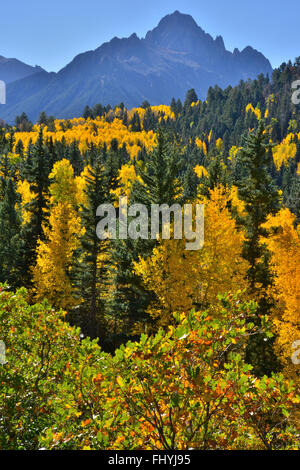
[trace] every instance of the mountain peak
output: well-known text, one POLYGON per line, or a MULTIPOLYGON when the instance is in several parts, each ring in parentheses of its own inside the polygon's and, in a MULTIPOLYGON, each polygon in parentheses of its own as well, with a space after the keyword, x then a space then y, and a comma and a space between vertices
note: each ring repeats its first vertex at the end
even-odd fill
POLYGON ((1 55, 0 56, 0 80, 6 81, 7 85, 9 83, 26 77, 40 72, 44 71, 42 68, 36 65, 35 67, 26 64, 15 58, 7 58, 1 55))
POLYGON ((220 49, 225 50, 225 46, 224 42, 223 37, 219 35, 219 36, 216 37, 215 42, 215 43, 220 49))
POLYGON ((190 52, 197 41, 207 38, 213 39, 201 29, 191 15, 183 14, 177 10, 173 13, 165 16, 159 23, 157 27, 147 33, 145 40, 150 43, 158 45, 172 50, 190 52))
POLYGON ((194 26, 198 27, 197 23, 195 21, 191 15, 182 13, 177 10, 176 11, 170 14, 169 14, 162 18, 158 26, 162 24, 172 23, 181 24, 185 26, 194 26))
POLYGON ((167 15, 161 19, 157 27, 153 31, 157 30, 161 30, 167 28, 179 28, 179 30, 183 28, 186 29, 186 28, 197 29, 199 28, 196 22, 191 15, 186 14, 182 13, 177 10, 175 12, 167 15))

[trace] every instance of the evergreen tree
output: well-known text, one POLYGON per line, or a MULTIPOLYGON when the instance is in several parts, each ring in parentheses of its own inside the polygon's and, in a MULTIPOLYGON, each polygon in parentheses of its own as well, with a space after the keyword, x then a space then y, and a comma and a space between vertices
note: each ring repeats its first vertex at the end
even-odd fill
MULTIPOLYGON (((151 239, 145 240, 140 238, 136 240, 116 240, 113 244, 112 261, 117 270, 114 279, 115 290, 114 297, 111 307, 112 315, 117 315, 119 323, 123 325, 121 335, 116 335, 115 339, 117 344, 124 340, 124 334, 130 336, 134 325, 138 324, 140 329, 147 328, 147 324, 151 324, 151 320, 146 313, 147 307, 154 296, 144 286, 141 278, 133 272, 133 262, 138 260, 139 256, 146 257, 150 255, 157 242, 151 239)), ((135 181, 130 197, 130 202, 144 204, 150 210, 151 204, 166 204, 170 206, 176 202, 180 202, 179 196, 181 191, 179 172, 181 165, 177 152, 174 146, 168 142, 167 136, 159 132, 157 146, 151 154, 147 155, 143 165, 136 164, 136 171, 142 182, 135 181)), ((150 236, 150 227, 148 227, 149 232, 150 236)))
POLYGON ((80 151, 78 147, 77 141, 73 141, 69 149, 67 157, 72 165, 74 170, 74 174, 77 176, 80 174, 83 169, 83 163, 80 151))
POLYGON ((10 162, 10 160, 7 153, 3 153, 5 154, 0 155, 0 196, 2 195, 3 198, 5 187, 5 183, 8 178, 13 176, 12 171, 12 166, 10 162))
POLYGON ((19 140, 16 145, 15 152, 15 153, 19 155, 23 158, 24 156, 24 146, 22 141, 20 140, 19 140))
POLYGON ((125 111, 123 114, 122 120, 122 124, 127 127, 128 127, 128 114, 126 110, 125 111))
POLYGON ((51 171, 54 165, 60 158, 58 157, 58 153, 56 149, 56 145, 54 144, 52 136, 46 142, 47 151, 49 166, 50 171, 51 171))
POLYGON ((75 267, 75 280, 77 287, 78 295, 83 301, 79 308, 80 317, 79 321, 84 330, 90 338, 95 338, 99 337, 102 345, 105 339, 105 288, 108 272, 108 260, 107 260, 109 244, 107 240, 99 240, 96 231, 96 227, 99 220, 96 214, 98 206, 108 202, 108 189, 103 164, 99 158, 86 177, 86 186, 85 191, 87 199, 87 204, 81 206, 81 215, 82 225, 85 229, 85 232, 81 239, 80 246, 77 257, 78 261, 75 267))
POLYGON ((16 117, 15 122, 16 126, 20 131, 25 132, 23 131, 27 132, 32 130, 33 125, 31 121, 29 121, 28 117, 24 111, 21 115, 16 117))
POLYGON ((105 159, 103 157, 104 163, 104 170, 105 176, 107 183, 111 189, 116 189, 117 185, 118 172, 121 167, 123 163, 123 154, 124 156, 123 150, 118 150, 118 141, 115 139, 113 139, 109 151, 103 155, 105 159))
POLYGON ((183 186, 184 188, 183 199, 188 201, 192 201, 196 198, 198 189, 199 179, 196 174, 192 165, 188 165, 188 167, 185 173, 183 186))
POLYGON ((0 204, 0 282, 7 282, 10 286, 15 287, 19 285, 17 273, 19 245, 20 243, 20 219, 16 210, 17 196, 15 189, 14 182, 10 178, 6 181, 5 188, 4 197, 0 204))
POLYGON ((135 112, 131 120, 130 124, 131 126, 131 130, 134 132, 140 132, 141 130, 141 125, 140 118, 138 112, 135 112))
MULTIPOLYGON (((259 303, 257 324, 260 325, 259 315, 265 315, 269 313, 272 304, 266 292, 272 281, 269 268, 269 254, 265 245, 261 244, 261 237, 267 235, 266 230, 261 227, 266 222, 268 214, 273 214, 279 209, 279 200, 278 191, 273 182, 268 170, 271 164, 272 154, 270 150, 271 145, 266 140, 264 122, 260 120, 256 131, 249 134, 245 141, 244 147, 238 154, 238 164, 243 168, 243 176, 237 182, 239 198, 245 203, 246 215, 240 220, 246 231, 246 237, 243 252, 243 256, 249 263, 248 277, 251 289, 254 294, 259 296, 259 303)), ((263 332, 250 341, 247 353, 248 359, 255 367, 257 373, 270 373, 277 365, 272 349, 273 341, 267 340, 263 332)))
POLYGON ((177 106, 175 98, 173 97, 171 101, 170 107, 172 112, 174 113, 177 118, 177 106))
POLYGON ((30 271, 36 260, 36 248, 38 240, 43 238, 43 230, 42 226, 46 218, 47 212, 47 195, 49 183, 48 176, 50 172, 48 157, 44 144, 42 128, 41 129, 36 143, 33 147, 30 157, 30 165, 28 164, 26 170, 26 177, 30 184, 30 189, 34 196, 30 203, 28 203, 26 209, 30 215, 30 220, 22 227, 21 234, 21 240, 20 255, 21 259, 20 266, 20 278, 25 286, 31 285, 31 275, 30 271))
POLYGON ((191 104, 196 102, 198 101, 198 97, 194 89, 191 89, 187 92, 184 104, 184 107, 187 111, 191 104))
POLYGON ((176 202, 178 202, 178 198, 181 190, 179 175, 181 167, 180 159, 174 145, 168 142, 168 137, 161 132, 159 132, 157 140, 157 146, 154 150, 148 157, 144 165, 142 166, 137 165, 136 170, 142 181, 143 182, 135 181, 133 186, 132 201, 142 203, 149 207, 152 204, 167 204, 170 206, 176 202))
POLYGON ((48 120, 47 113, 46 115, 45 111, 42 111, 39 116, 38 124, 43 125, 47 125, 48 120))
POLYGON ((83 118, 85 119, 92 118, 92 111, 90 107, 89 106, 85 106, 83 113, 83 118))
POLYGON ((183 107, 182 103, 180 99, 178 99, 176 103, 176 105, 177 115, 181 114, 183 109, 183 107))
POLYGON ((208 173, 208 177, 203 178, 203 181, 201 185, 201 193, 209 198, 211 189, 212 191, 216 186, 221 185, 226 186, 227 182, 226 166, 219 152, 217 155, 213 157, 211 155, 211 160, 209 165, 207 169, 208 173))
POLYGON ((147 100, 144 100, 141 105, 141 108, 146 109, 152 106, 150 104, 147 100))
POLYGON ((145 131, 153 130, 155 127, 156 120, 151 108, 149 106, 146 110, 145 115, 143 121, 143 126, 145 131))
POLYGON ((300 175, 296 175, 292 180, 290 187, 288 190, 287 194, 286 194, 284 202, 285 202, 287 207, 296 215, 298 223, 300 223, 300 175))

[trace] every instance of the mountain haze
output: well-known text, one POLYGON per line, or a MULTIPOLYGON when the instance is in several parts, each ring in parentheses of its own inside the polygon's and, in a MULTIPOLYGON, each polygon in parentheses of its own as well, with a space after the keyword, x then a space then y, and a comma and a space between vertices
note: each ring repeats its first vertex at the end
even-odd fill
POLYGON ((43 71, 42 67, 37 66, 33 67, 13 58, 6 58, 0 55, 0 80, 3 80, 7 84, 34 74, 43 71))
MULTIPOLYGON (((17 78, 7 86, 7 105, 0 106, 0 117, 12 123, 17 115, 26 112, 30 119, 35 121, 42 110, 61 118, 70 118, 81 115, 85 105, 93 106, 98 103, 115 105, 123 101, 128 108, 140 105, 142 101, 147 100, 153 105, 169 104, 173 97, 183 99, 187 90, 194 87, 201 99, 205 99, 208 88, 217 84, 222 88, 235 85, 241 80, 255 79, 260 73, 272 75, 272 65, 262 54, 249 46, 242 51, 235 49, 233 53, 226 50, 223 39, 220 35, 215 39, 200 28, 191 16, 176 11, 162 19, 156 28, 146 34, 145 38, 141 39, 134 33, 128 38, 120 39, 116 37, 94 50, 79 54, 65 67, 57 73, 49 73, 39 68, 33 75, 17 78)), ((5 79, 1 77, 1 58, 0 61, 0 79, 5 79)))

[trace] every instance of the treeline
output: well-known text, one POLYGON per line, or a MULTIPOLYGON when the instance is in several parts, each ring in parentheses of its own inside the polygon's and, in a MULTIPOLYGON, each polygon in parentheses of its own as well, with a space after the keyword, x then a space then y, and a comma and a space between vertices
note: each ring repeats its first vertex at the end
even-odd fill
MULTIPOLYGON (((247 106, 250 102, 254 107, 259 109, 270 130, 270 139, 274 142, 280 142, 290 133, 300 133, 300 107, 292 103, 292 83, 300 78, 300 57, 293 62, 283 63, 278 69, 274 70, 272 78, 261 75, 255 80, 243 81, 236 87, 229 87, 223 90, 217 86, 209 89, 207 99, 201 103, 194 90, 189 90, 184 101, 173 99, 170 105, 170 109, 173 114, 162 120, 162 115, 153 111, 148 102, 144 102, 140 107, 147 110, 141 118, 137 110, 128 117, 128 113, 123 103, 113 109, 122 109, 121 117, 123 124, 130 128, 133 132, 161 128, 166 130, 176 140, 183 144, 184 152, 184 166, 187 174, 193 174, 192 169, 200 162, 206 169, 212 162, 212 153, 206 153, 196 145, 197 137, 206 140, 210 133, 210 147, 214 153, 214 145, 220 137, 223 143, 224 159, 227 166, 231 147, 240 147, 249 130, 255 128, 257 121, 255 114, 246 111, 247 106)), ((300 146, 296 139, 297 153, 294 159, 276 171, 275 166, 271 165, 270 170, 277 185, 283 192, 285 203, 294 210, 299 211, 299 203, 300 195, 299 180, 296 176, 296 169, 300 159, 300 146)), ((98 116, 105 116, 110 111, 110 120, 114 114, 111 106, 96 105, 93 109, 86 107, 84 117, 96 118, 98 116)))

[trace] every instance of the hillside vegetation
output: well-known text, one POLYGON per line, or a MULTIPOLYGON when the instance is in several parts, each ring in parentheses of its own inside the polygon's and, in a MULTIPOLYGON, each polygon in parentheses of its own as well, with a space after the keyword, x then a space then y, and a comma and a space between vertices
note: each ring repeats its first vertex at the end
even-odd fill
POLYGON ((0 366, 0 449, 299 449, 299 367, 295 345, 300 336, 300 107, 291 103, 292 83, 300 74, 300 65, 298 60, 274 71, 272 82, 263 76, 227 89, 211 88, 205 101, 201 101, 194 90, 189 91, 184 102, 173 99, 170 105, 151 106, 147 101, 135 109, 100 104, 84 108, 83 117, 62 121, 42 113, 37 124, 31 123, 25 113, 17 117, 15 126, 0 125, 0 337, 5 345, 5 359, 0 366), (129 203, 156 204, 205 204, 204 248, 195 252, 186 250, 186 240, 155 238, 100 240, 97 236, 97 207, 104 203, 113 203, 119 215, 119 196, 127 196, 129 203))

